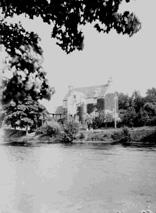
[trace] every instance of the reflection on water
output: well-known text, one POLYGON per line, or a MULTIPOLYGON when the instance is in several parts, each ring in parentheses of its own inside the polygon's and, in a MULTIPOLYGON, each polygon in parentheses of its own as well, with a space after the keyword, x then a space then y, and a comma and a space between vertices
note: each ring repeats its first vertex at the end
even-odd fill
POLYGON ((53 212, 66 213, 72 213, 76 212, 89 213, 117 212, 117 210, 127 212, 138 212, 142 209, 149 208, 156 212, 156 147, 147 148, 143 147, 124 147, 117 145, 116 146, 100 144, 93 144, 83 145, 77 144, 73 145, 53 144, 40 144, 33 146, 18 146, 0 145, 0 196, 1 200, 0 205, 0 212, 13 213, 49 213, 53 212))

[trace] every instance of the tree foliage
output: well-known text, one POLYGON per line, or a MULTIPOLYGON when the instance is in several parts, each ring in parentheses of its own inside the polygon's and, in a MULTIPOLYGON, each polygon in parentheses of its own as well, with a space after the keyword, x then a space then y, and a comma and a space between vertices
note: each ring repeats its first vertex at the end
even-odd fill
POLYGON ((82 105, 78 106, 77 111, 77 115, 79 116, 79 120, 83 125, 84 123, 84 104, 80 104, 82 105))
POLYGON ((133 127, 134 125, 134 121, 136 117, 136 112, 134 107, 128 107, 128 108, 123 116, 122 121, 123 119, 124 125, 133 127))
POLYGON ((87 113, 89 114, 93 112, 94 111, 94 107, 95 107, 93 103, 89 103, 88 105, 87 103, 87 113))
POLYGON ((101 112, 100 112, 98 116, 94 117, 92 121, 92 125, 93 129, 97 129, 103 127, 105 122, 105 114, 101 112))
POLYGON ((96 129, 104 127, 112 126, 114 125, 112 125, 114 121, 113 114, 109 112, 105 113, 104 109, 103 111, 99 111, 98 116, 94 117, 92 120, 92 125, 94 129, 96 129))
POLYGON ((119 110, 123 109, 121 110, 126 110, 129 106, 130 105, 130 101, 129 96, 123 93, 118 93, 117 97, 118 95, 118 104, 119 110))
POLYGON ((72 142, 75 138, 75 137, 79 130, 79 124, 73 120, 71 119, 72 120, 68 120, 65 122, 63 127, 64 133, 63 141, 66 142, 72 142))
POLYGON ((39 45, 40 38, 39 37, 36 33, 27 31, 22 27, 21 23, 19 23, 13 24, 8 22, 3 18, 4 19, 0 19, 0 44, 4 45, 8 54, 12 57, 14 57, 18 54, 15 52, 19 49, 21 49, 21 46, 31 46, 35 52, 41 55, 42 53, 42 49, 39 45))
POLYGON ((61 127, 59 123, 53 120, 50 121, 46 120, 41 127, 39 127, 36 131, 37 135, 38 134, 48 135, 52 137, 56 137, 61 131, 61 127))
POLYGON ((105 106, 105 103, 104 98, 99 98, 98 100, 97 98, 97 103, 95 107, 96 107, 97 111, 101 111, 104 110, 105 106))
POLYGON ((139 110, 140 112, 140 109, 142 109, 145 103, 145 100, 141 95, 139 91, 134 91, 132 95, 131 99, 133 103, 133 106, 138 114, 139 110))
POLYGON ((147 90, 146 95, 145 97, 142 97, 140 93, 138 91, 134 91, 131 97, 127 96, 129 95, 119 94, 119 107, 120 117, 122 121, 122 124, 128 126, 133 127, 131 126, 138 127, 146 125, 156 125, 156 88, 152 88, 147 90))
POLYGON ((44 106, 43 106, 36 101, 35 101, 29 96, 27 97, 21 101, 15 102, 13 101, 6 106, 5 109, 6 112, 4 120, 6 125, 12 125, 10 126, 14 128, 18 127, 23 128, 29 129, 28 128, 32 129, 36 129, 38 127, 42 125, 42 124, 46 119, 48 113, 47 112, 44 106))
POLYGON ((151 102, 156 104, 156 88, 153 87, 153 88, 147 90, 146 95, 146 101, 151 102))
POLYGON ((51 96, 55 91, 54 87, 50 87, 49 83, 46 77, 46 73, 44 71, 42 67, 42 61, 43 61, 42 57, 36 52, 32 46, 28 45, 21 45, 18 49, 16 48, 6 57, 5 62, 5 69, 3 69, 4 75, 5 77, 5 72, 9 71, 12 75, 11 77, 2 79, 1 91, 2 95, 1 100, 3 105, 3 109, 6 113, 5 123, 9 125, 14 128, 18 127, 23 128, 36 128, 41 125, 42 121, 44 121, 44 115, 45 109, 39 104, 38 100, 44 98, 50 100, 51 96))
MULTIPOLYGON (((54 88, 50 87, 50 86, 46 77, 46 73, 44 71, 42 67, 42 62, 43 60, 41 56, 35 52, 31 46, 25 46, 21 45, 18 49, 14 48, 14 53, 12 57, 8 55, 5 62, 7 66, 6 70, 8 70, 12 73, 12 77, 5 80, 4 84, 4 88, 2 94, 2 100, 4 103, 13 99, 16 103, 19 99, 21 100, 30 95, 34 101, 35 100, 41 99, 43 98, 50 99, 51 95, 55 92, 54 88)), ((4 72, 5 74, 5 69, 4 72)))
MULTIPOLYGON (((75 50, 75 49, 82 50, 83 46, 84 36, 81 28, 88 23, 93 23, 94 27, 98 32, 109 33, 111 29, 115 29, 117 33, 127 34, 131 36, 139 30, 141 25, 140 22, 136 16, 128 11, 121 13, 119 11, 119 5, 125 0, 91 0, 93 1, 85 0, 36 0, 26 1, 22 0, 18 1, 12 0, 1 0, 0 7, 5 18, 9 16, 11 18, 15 14, 19 15, 24 14, 32 19, 35 17, 41 17, 43 21, 49 24, 53 23, 53 26, 51 36, 57 39, 57 43, 65 52, 69 53, 75 50)), ((5 31, 2 31, 3 38, 6 34, 5 31)), ((19 30, 19 35, 22 36, 22 31, 19 30)), ((0 28, 2 28, 2 24, 4 23, 0 23, 0 28)), ((131 0, 126 0, 124 1, 128 2, 131 0)), ((31 40, 34 42, 36 38, 31 40)))

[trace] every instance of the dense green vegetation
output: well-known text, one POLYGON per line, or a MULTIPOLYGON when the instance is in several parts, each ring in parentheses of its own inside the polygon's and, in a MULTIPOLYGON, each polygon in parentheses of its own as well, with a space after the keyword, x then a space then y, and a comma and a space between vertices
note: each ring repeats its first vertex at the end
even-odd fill
POLYGON ((1 112, 1 116, 4 120, 5 124, 9 125, 14 128, 18 127, 22 128, 26 128, 26 130, 38 127, 44 122, 45 118, 46 110, 39 102, 40 99, 50 99, 52 94, 56 91, 50 86, 47 79, 46 80, 46 75, 42 67, 42 57, 30 46, 20 46, 18 51, 15 47, 15 52, 11 56, 7 55, 5 62, 4 60, 5 69, 3 69, 4 75, 7 70, 13 75, 10 77, 2 79, 1 92, 2 93, 1 100, 2 105, 1 112))
POLYGON ((77 132, 78 134, 79 128, 79 123, 76 122, 72 119, 70 119, 66 121, 63 126, 64 134, 62 140, 64 142, 68 142, 66 143, 72 142, 76 137, 77 132))
POLYGON ((146 95, 145 97, 142 97, 138 91, 135 91, 129 98, 129 96, 122 93, 118 94, 119 102, 119 112, 121 120, 120 125, 124 126, 135 127, 139 127, 147 125, 148 126, 155 126, 156 124, 156 88, 152 88, 147 90, 146 95))
POLYGON ((48 119, 50 120, 47 119, 43 124, 43 125, 38 128, 37 127, 36 134, 40 134, 45 135, 52 137, 55 137, 60 134, 61 130, 61 125, 57 122, 51 119, 52 120, 48 119))
POLYGON ((45 108, 45 107, 38 103, 37 101, 33 100, 31 96, 29 96, 17 102, 12 101, 8 104, 5 107, 4 114, 5 112, 4 120, 5 124, 9 125, 14 128, 16 129, 18 127, 27 129, 26 130, 26 135, 28 132, 28 130, 32 131, 37 129, 39 127, 45 122, 48 115, 48 113, 45 108))

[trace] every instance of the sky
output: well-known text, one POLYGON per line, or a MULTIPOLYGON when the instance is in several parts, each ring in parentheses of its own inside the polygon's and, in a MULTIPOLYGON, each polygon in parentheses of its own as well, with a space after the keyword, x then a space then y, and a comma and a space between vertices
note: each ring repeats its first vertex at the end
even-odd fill
POLYGON ((134 90, 140 91, 141 95, 145 95, 146 90, 156 86, 156 59, 155 61, 156 53, 156 23, 155 25, 156 15, 155 11, 156 5, 156 0, 132 0, 131 3, 123 4, 120 9, 122 11, 126 9, 134 12, 142 23, 142 27, 140 31, 132 37, 125 35, 121 35, 112 30, 109 34, 98 33, 91 25, 88 25, 83 28, 85 38, 83 51, 75 51, 67 55, 56 43, 56 39, 51 38, 51 31, 52 27, 47 24, 42 23, 41 19, 30 20, 20 17, 21 20, 24 27, 38 33, 41 38, 41 45, 44 51, 43 53, 44 59, 43 67, 47 73, 47 77, 50 83, 50 85, 55 87, 56 93, 52 96, 51 101, 43 101, 42 103, 46 106, 49 111, 53 111, 56 106, 61 105, 64 97, 67 93, 69 84, 75 87, 90 86, 106 84, 109 78, 112 77, 116 91, 131 95, 134 90))

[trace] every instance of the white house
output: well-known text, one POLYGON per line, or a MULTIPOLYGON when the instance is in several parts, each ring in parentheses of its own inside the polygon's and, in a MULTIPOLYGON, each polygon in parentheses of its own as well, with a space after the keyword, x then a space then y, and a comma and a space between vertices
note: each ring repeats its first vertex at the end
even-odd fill
POLYGON ((64 97, 63 102, 63 110, 69 115, 74 117, 77 113, 77 110, 78 106, 82 106, 83 104, 84 109, 84 113, 88 112, 87 111, 87 104, 96 104, 98 99, 104 99, 105 105, 104 103, 104 107, 105 113, 113 113, 115 117, 117 116, 118 106, 118 100, 115 91, 113 87, 113 84, 111 79, 109 79, 108 83, 104 85, 100 85, 87 87, 81 87, 77 88, 69 87, 69 90, 66 96, 64 97))

